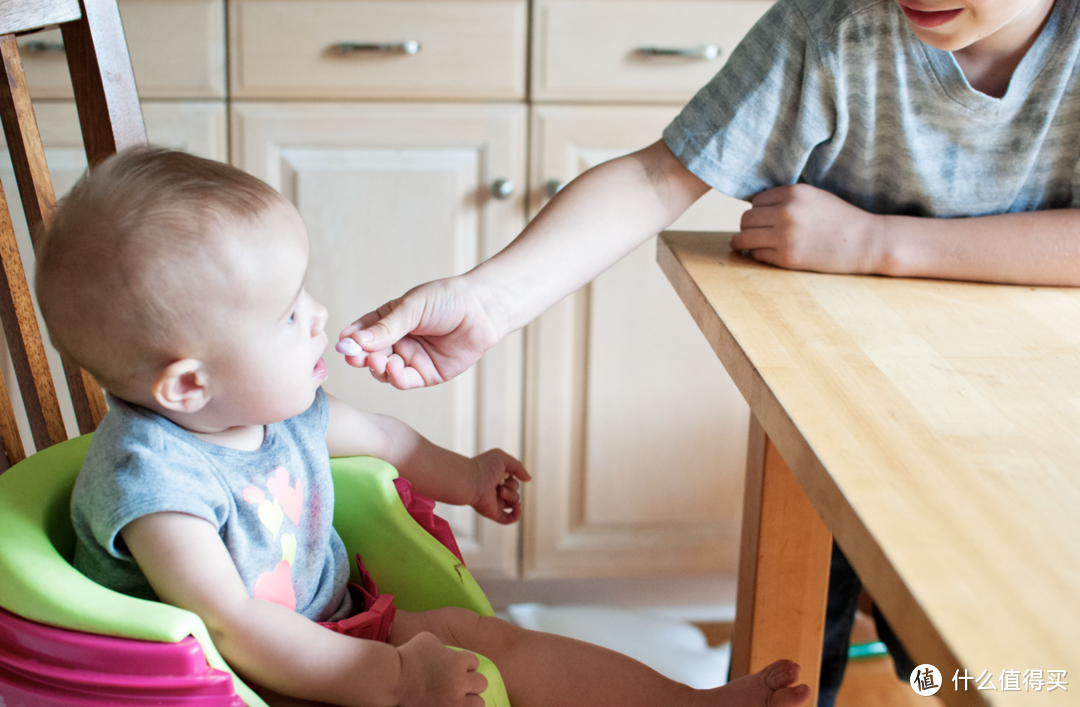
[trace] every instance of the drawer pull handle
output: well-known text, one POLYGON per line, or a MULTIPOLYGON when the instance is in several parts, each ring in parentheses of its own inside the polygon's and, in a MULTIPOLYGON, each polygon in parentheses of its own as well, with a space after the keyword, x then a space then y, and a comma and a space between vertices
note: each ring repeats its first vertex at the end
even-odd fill
POLYGON ((646 57, 677 57, 691 59, 699 59, 709 61, 714 60, 720 56, 722 52, 720 46, 713 44, 708 44, 703 46, 690 48, 638 47, 634 53, 646 57))
POLYGON ((38 40, 25 43, 21 48, 26 53, 30 55, 61 54, 65 53, 65 48, 63 42, 53 42, 38 40))
POLYGON ((494 181, 491 186, 491 195, 500 200, 506 199, 513 195, 515 188, 515 184, 510 180, 501 178, 494 181))
POLYGON ((420 42, 415 40, 403 41, 405 42, 387 43, 369 43, 341 42, 330 46, 331 51, 341 56, 346 56, 357 53, 382 53, 416 55, 421 49, 420 42))
POLYGON ((566 183, 558 179, 553 178, 547 181, 545 185, 545 194, 549 199, 554 197, 566 184, 566 183))

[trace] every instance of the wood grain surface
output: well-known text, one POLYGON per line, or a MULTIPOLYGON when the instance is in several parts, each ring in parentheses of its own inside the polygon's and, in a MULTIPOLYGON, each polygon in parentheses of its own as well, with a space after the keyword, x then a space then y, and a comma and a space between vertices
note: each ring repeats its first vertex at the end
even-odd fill
POLYGON ((1076 704, 1080 683, 1053 690, 1003 690, 1005 671, 1066 670, 1065 682, 1080 676, 1080 522, 1080 289, 1026 287, 791 272, 756 263, 729 250, 730 234, 666 233, 659 241, 658 261, 766 432, 915 660, 937 666, 946 685, 938 694, 947 704, 1076 704), (979 678, 986 670, 997 690, 952 689, 955 670, 979 678))

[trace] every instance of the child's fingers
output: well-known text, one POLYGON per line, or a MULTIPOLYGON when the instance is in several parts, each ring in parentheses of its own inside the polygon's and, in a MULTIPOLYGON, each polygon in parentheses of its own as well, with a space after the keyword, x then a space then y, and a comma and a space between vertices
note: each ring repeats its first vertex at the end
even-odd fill
POLYGON ((499 488, 498 495, 501 500, 511 504, 517 504, 520 500, 520 494, 515 490, 504 486, 499 488))
POLYGON ((522 508, 520 503, 506 504, 500 501, 500 512, 492 519, 501 524, 508 525, 516 522, 520 517, 522 508))
POLYGON ((732 238, 731 243, 731 248, 738 251, 751 250, 767 247, 773 247, 776 243, 778 234, 775 229, 765 228, 752 228, 750 229, 741 231, 732 238))
POLYGON ((531 481, 531 476, 519 460, 509 456, 509 461, 507 465, 507 470, 512 476, 525 481, 531 481))

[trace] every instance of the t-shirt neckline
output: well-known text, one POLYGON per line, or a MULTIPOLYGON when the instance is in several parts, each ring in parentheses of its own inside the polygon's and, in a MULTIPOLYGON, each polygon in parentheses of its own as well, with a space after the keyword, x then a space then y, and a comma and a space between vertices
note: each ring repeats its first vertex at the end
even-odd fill
POLYGON ((929 46, 920 40, 911 29, 906 20, 902 19, 904 31, 908 33, 910 39, 919 45, 939 84, 948 97, 972 111, 991 114, 1009 111, 1019 106, 1030 93, 1029 87, 1046 67, 1053 54, 1053 49, 1059 34, 1071 24, 1065 12, 1075 8, 1076 3, 1065 0, 1056 0, 1044 27, 1014 71, 1005 94, 1001 98, 992 97, 973 88, 970 84, 952 53, 929 46))

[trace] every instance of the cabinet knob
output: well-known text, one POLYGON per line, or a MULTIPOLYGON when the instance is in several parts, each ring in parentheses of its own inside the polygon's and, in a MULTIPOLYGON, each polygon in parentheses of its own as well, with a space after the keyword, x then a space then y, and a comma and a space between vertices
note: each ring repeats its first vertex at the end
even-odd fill
POLYGON ((550 179, 545 184, 545 194, 549 199, 554 197, 566 184, 566 183, 558 179, 550 179))
POLYGON ((501 178, 494 181, 491 185, 491 195, 498 199, 506 199, 513 195, 515 188, 515 184, 510 180, 501 178))
POLYGON ((357 53, 382 53, 416 55, 421 49, 420 42, 415 40, 408 41, 388 43, 371 43, 341 42, 331 45, 330 51, 340 56, 346 56, 357 53))
POLYGON ((645 57, 677 57, 689 59, 697 59, 709 61, 714 60, 720 56, 722 51, 718 45, 708 44, 699 47, 675 48, 642 46, 634 50, 637 55, 645 57))

